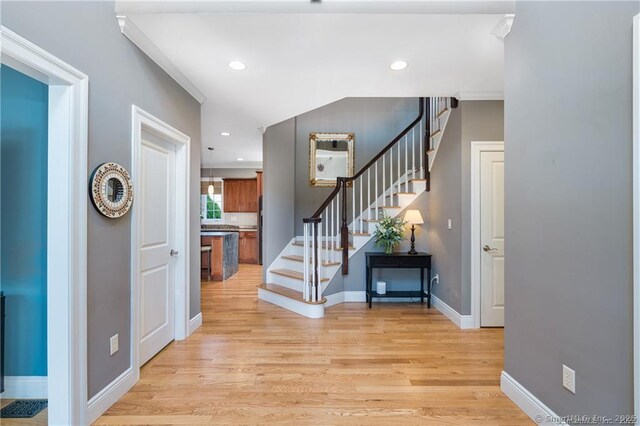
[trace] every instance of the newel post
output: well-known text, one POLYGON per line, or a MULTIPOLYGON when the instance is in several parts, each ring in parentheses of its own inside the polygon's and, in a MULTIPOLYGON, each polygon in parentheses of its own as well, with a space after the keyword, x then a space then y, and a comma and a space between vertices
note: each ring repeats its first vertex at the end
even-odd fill
POLYGON ((341 192, 340 196, 342 197, 341 208, 341 240, 342 262, 342 275, 348 275, 349 267, 348 263, 349 237, 347 219, 347 179, 338 177, 338 183, 341 187, 341 192))

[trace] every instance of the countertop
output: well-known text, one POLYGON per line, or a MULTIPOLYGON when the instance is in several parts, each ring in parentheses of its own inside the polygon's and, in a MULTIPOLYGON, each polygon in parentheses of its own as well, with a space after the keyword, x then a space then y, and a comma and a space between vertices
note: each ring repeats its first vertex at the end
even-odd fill
POLYGON ((233 235, 239 233, 236 231, 229 231, 225 232, 221 231, 201 231, 201 236, 221 236, 223 237, 229 235, 233 235))

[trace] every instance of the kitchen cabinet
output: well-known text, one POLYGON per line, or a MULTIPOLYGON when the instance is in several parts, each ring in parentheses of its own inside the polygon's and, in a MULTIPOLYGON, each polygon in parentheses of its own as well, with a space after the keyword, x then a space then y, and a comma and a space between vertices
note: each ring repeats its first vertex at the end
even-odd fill
POLYGON ((223 198, 224 212, 236 213, 243 212, 256 213, 258 209, 258 197, 257 178, 245 179, 228 178, 224 180, 224 196, 223 198))
POLYGON ((239 231, 239 246, 238 251, 239 263, 250 263, 254 264, 257 263, 258 249, 257 231, 239 231))

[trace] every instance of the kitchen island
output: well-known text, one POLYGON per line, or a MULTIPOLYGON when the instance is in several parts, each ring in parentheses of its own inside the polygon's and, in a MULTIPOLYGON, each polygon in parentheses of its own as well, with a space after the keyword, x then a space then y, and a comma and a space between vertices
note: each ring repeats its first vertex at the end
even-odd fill
POLYGON ((201 267, 206 267, 209 254, 211 255, 211 275, 214 281, 223 281, 229 278, 238 272, 238 247, 239 235, 237 231, 215 231, 201 230, 201 246, 211 246, 211 252, 206 252, 202 254, 201 267))

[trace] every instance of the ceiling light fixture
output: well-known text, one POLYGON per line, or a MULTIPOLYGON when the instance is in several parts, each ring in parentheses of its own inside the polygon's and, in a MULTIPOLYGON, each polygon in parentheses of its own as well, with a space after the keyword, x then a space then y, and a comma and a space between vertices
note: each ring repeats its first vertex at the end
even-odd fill
POLYGON ((246 69, 246 65, 244 63, 237 61, 233 61, 228 64, 228 66, 232 69, 237 71, 241 71, 246 69))
POLYGON ((230 136, 230 133, 228 132, 221 132, 220 135, 223 136, 230 136))
POLYGON ((239 158, 238 156, 237 161, 244 161, 244 159, 240 157, 239 158))
POLYGON ((391 64, 390 66, 391 70, 398 71, 404 70, 408 65, 407 62, 400 60, 401 61, 396 61, 391 64))

